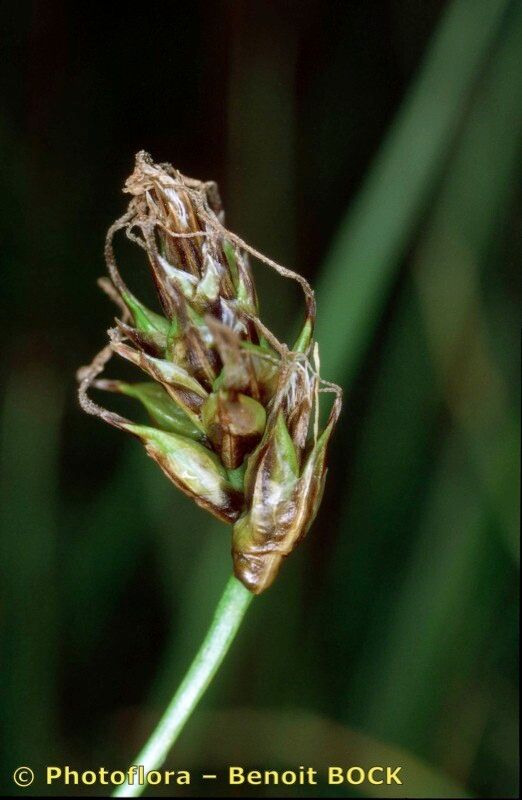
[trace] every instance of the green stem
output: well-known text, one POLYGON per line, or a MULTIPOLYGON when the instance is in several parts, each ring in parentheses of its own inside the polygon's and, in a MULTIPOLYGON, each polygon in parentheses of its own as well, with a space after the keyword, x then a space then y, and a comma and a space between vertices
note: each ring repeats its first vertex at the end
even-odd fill
MULTIPOLYGON (((240 624, 253 596, 235 577, 231 577, 226 586, 207 634, 186 675, 173 697, 157 727, 132 764, 143 767, 145 773, 156 769, 162 765, 177 737, 220 666, 239 628, 240 624)), ((135 783, 130 784, 128 779, 113 793, 113 797, 133 797, 141 794, 146 785, 140 785, 134 776, 135 783)))

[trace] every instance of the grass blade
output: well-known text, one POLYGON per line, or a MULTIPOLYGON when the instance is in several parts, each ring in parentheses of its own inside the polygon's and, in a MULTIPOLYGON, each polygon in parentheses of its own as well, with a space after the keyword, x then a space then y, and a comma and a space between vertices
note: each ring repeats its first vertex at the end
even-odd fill
POLYGON ((324 375, 333 380, 343 380, 348 385, 357 367, 359 359, 371 335, 411 234, 423 211, 429 194, 444 164, 471 92, 476 84, 482 66, 498 34, 504 14, 509 6, 508 0, 455 0, 445 14, 417 78, 353 206, 342 223, 331 251, 323 266, 322 279, 318 288, 319 307, 324 312, 319 315, 317 337, 321 344, 324 375))

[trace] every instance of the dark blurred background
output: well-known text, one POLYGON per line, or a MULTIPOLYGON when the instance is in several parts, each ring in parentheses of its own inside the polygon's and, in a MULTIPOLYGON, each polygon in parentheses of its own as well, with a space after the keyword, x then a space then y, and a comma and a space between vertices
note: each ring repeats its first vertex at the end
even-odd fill
MULTIPOLYGON (((231 654, 170 757, 169 767, 221 770, 230 763, 266 768, 337 764, 402 764, 405 785, 394 790, 365 787, 248 788, 248 796, 297 796, 506 797, 517 793, 518 423, 521 229, 522 7, 518 0, 244 1, 106 4, 23 2, 2 7, 3 49, 0 96, 2 319, 0 438, 0 599, 2 792, 13 793, 10 774, 19 764, 126 768, 155 723, 194 653, 230 570, 229 533, 171 487, 138 445, 78 410, 74 372, 102 346, 115 312, 95 284, 102 273, 104 232, 127 204, 120 189, 142 147, 193 177, 218 180, 230 227, 266 254, 305 275, 317 289, 323 375, 344 385, 345 409, 331 448, 330 475, 323 507, 308 539, 288 562, 273 590, 255 601, 231 654)), ((260 266, 257 272, 264 320, 282 336, 292 337, 301 315, 296 288, 260 266)), ((101 788, 48 789, 38 780, 26 793, 104 794, 101 788)), ((232 794, 224 783, 201 786, 197 781, 177 794, 232 794)))

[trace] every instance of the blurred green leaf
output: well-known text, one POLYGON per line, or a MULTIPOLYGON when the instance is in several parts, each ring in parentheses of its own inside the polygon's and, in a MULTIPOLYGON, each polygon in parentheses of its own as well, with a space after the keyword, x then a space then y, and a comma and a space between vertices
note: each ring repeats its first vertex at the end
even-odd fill
MULTIPOLYGON (((336 580, 345 579, 350 601, 361 602, 360 584, 373 592, 356 640, 364 643, 357 655, 357 670, 345 694, 349 716, 355 712, 366 729, 442 760, 449 759, 464 781, 473 765, 488 716, 492 676, 482 671, 495 669, 490 637, 501 615, 506 593, 517 578, 493 534, 499 528, 510 531, 517 506, 513 484, 516 419, 511 409, 509 393, 488 346, 488 337, 477 272, 485 266, 489 248, 510 197, 522 122, 522 8, 518 7, 509 18, 510 24, 480 84, 418 251, 416 275, 426 317, 421 319, 409 286, 410 305, 398 304, 389 337, 393 344, 392 359, 387 348, 355 469, 356 478, 346 511, 345 528, 355 537, 366 523, 372 537, 349 565, 350 546, 345 542, 339 546, 336 580), (443 398, 448 403, 456 430, 431 452, 439 467, 432 481, 421 481, 427 494, 413 495, 422 463, 418 458, 429 430, 428 413, 443 398), (425 384, 412 373, 425 326, 441 386, 425 384), (396 475, 385 472, 394 466, 386 446, 397 434, 396 475), (415 391, 412 408, 400 408, 400 380, 406 393, 415 391), (415 506, 424 509, 419 526, 415 517, 415 506), (383 575, 383 586, 375 590, 376 576, 383 575), (412 527, 404 529, 409 507, 412 527), (398 370, 412 369, 409 380, 398 370), (382 562, 372 565, 372 555, 382 562), (410 436, 418 422, 417 436, 410 436)), ((512 790, 512 775, 502 776, 506 793, 512 790)))
MULTIPOLYGON (((499 334, 488 325, 488 298, 482 294, 481 273, 497 266, 488 264, 489 251, 513 195, 514 179, 519 165, 522 128, 522 8, 518 5, 509 19, 509 28, 479 88, 425 234, 415 256, 416 274, 430 347, 446 402, 456 422, 461 428, 493 513, 499 517, 503 541, 513 554, 519 556, 518 515, 518 448, 519 434, 518 415, 505 378, 496 362, 492 342, 499 334)), ((518 362, 518 326, 507 316, 499 322, 511 343, 511 362, 518 362)))
POLYGON ((67 543, 67 569, 63 578, 65 605, 69 621, 69 635, 77 653, 84 656, 97 644, 111 618, 111 614, 144 553, 149 535, 148 521, 143 502, 143 481, 147 469, 152 469, 138 444, 133 442, 128 445, 113 475, 94 500, 80 511, 76 509, 68 515, 68 530, 76 530, 67 543))
MULTIPOLYGON (((181 741, 177 755, 182 762, 200 766, 201 754, 195 756, 190 737, 199 736, 198 727, 205 726, 210 733, 204 742, 204 764, 238 764, 248 768, 287 769, 296 770, 299 764, 317 768, 320 782, 317 786, 306 786, 298 792, 300 796, 322 797, 326 795, 346 797, 355 791, 358 795, 382 798, 465 798, 470 796, 462 786, 405 750, 318 715, 291 706, 284 709, 236 708, 212 713, 198 723, 193 723, 186 742, 181 741), (375 765, 401 766, 400 776, 404 785, 393 784, 378 786, 367 783, 356 786, 327 786, 325 778, 329 766, 357 765, 366 770, 375 765), (227 736, 215 736, 215 730, 227 731, 227 736)), ((263 786, 263 796, 281 796, 282 786, 263 786)), ((283 787, 285 796, 289 787, 283 787)))
POLYGON ((0 514, 0 542, 2 669, 0 713, 2 720, 8 765, 16 766, 22 762, 37 766, 59 758, 61 744, 57 725, 58 695, 57 677, 58 639, 61 633, 57 591, 60 579, 57 543, 58 487, 58 459, 63 394, 60 386, 46 367, 26 367, 12 374, 7 385, 1 409, 0 514))
MULTIPOLYGON (((407 559, 407 575, 390 607, 372 627, 370 634, 374 647, 368 649, 360 664, 358 687, 365 687, 361 699, 365 706, 365 727, 377 735, 391 738, 418 753, 429 751, 435 754, 450 736, 464 744, 460 710, 452 717, 453 704, 476 702, 469 694, 477 675, 477 668, 494 626, 506 572, 506 560, 498 558, 497 544, 490 535, 483 500, 467 468, 460 437, 455 435, 442 456, 430 496, 427 501, 414 551, 407 559), (380 657, 375 661, 377 649, 380 657)), ((484 721, 480 716, 477 721, 483 731, 484 721)))
POLYGON ((329 379, 340 380, 349 386, 364 350, 373 332, 409 239, 425 208, 429 195, 444 165, 468 102, 490 50, 500 32, 504 14, 510 5, 509 0, 455 0, 447 9, 414 83, 353 205, 342 224, 323 268, 318 290, 319 317, 316 336, 321 344, 323 372, 329 379))

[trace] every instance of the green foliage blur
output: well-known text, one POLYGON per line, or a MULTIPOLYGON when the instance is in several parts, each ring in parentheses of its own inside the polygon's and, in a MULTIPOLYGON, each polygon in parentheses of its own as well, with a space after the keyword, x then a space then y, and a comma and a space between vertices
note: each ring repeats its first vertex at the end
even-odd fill
MULTIPOLYGON (((115 312, 94 282, 103 273, 104 231, 127 205, 120 189, 140 148, 194 177, 218 180, 230 227, 269 256, 303 273, 316 288, 323 377, 343 384, 346 404, 331 449, 329 477, 323 506, 309 537, 285 565, 273 589, 256 599, 230 655, 170 757, 168 767, 222 772, 228 763, 269 769, 334 764, 403 764, 404 787, 275 787, 236 789, 236 796, 507 797, 517 794, 518 441, 521 223, 522 5, 516 0, 390 0, 362 2, 200 0, 154 6, 21 2, 4 11, 4 54, 0 95, 2 318, 0 437, 0 693, 0 792, 16 792, 9 775, 20 764, 125 769, 149 733, 195 652, 230 571, 230 533, 170 486, 139 445, 79 411, 74 372, 102 346, 115 312)), ((260 266, 257 274, 265 322, 291 341, 302 315, 297 289, 260 266)), ((146 285, 145 265, 122 243, 120 261, 130 287, 146 285)), ((103 787, 47 787, 39 780, 22 794, 104 795, 103 787)), ((223 780, 209 785, 197 780, 173 794, 234 796, 223 780)))

